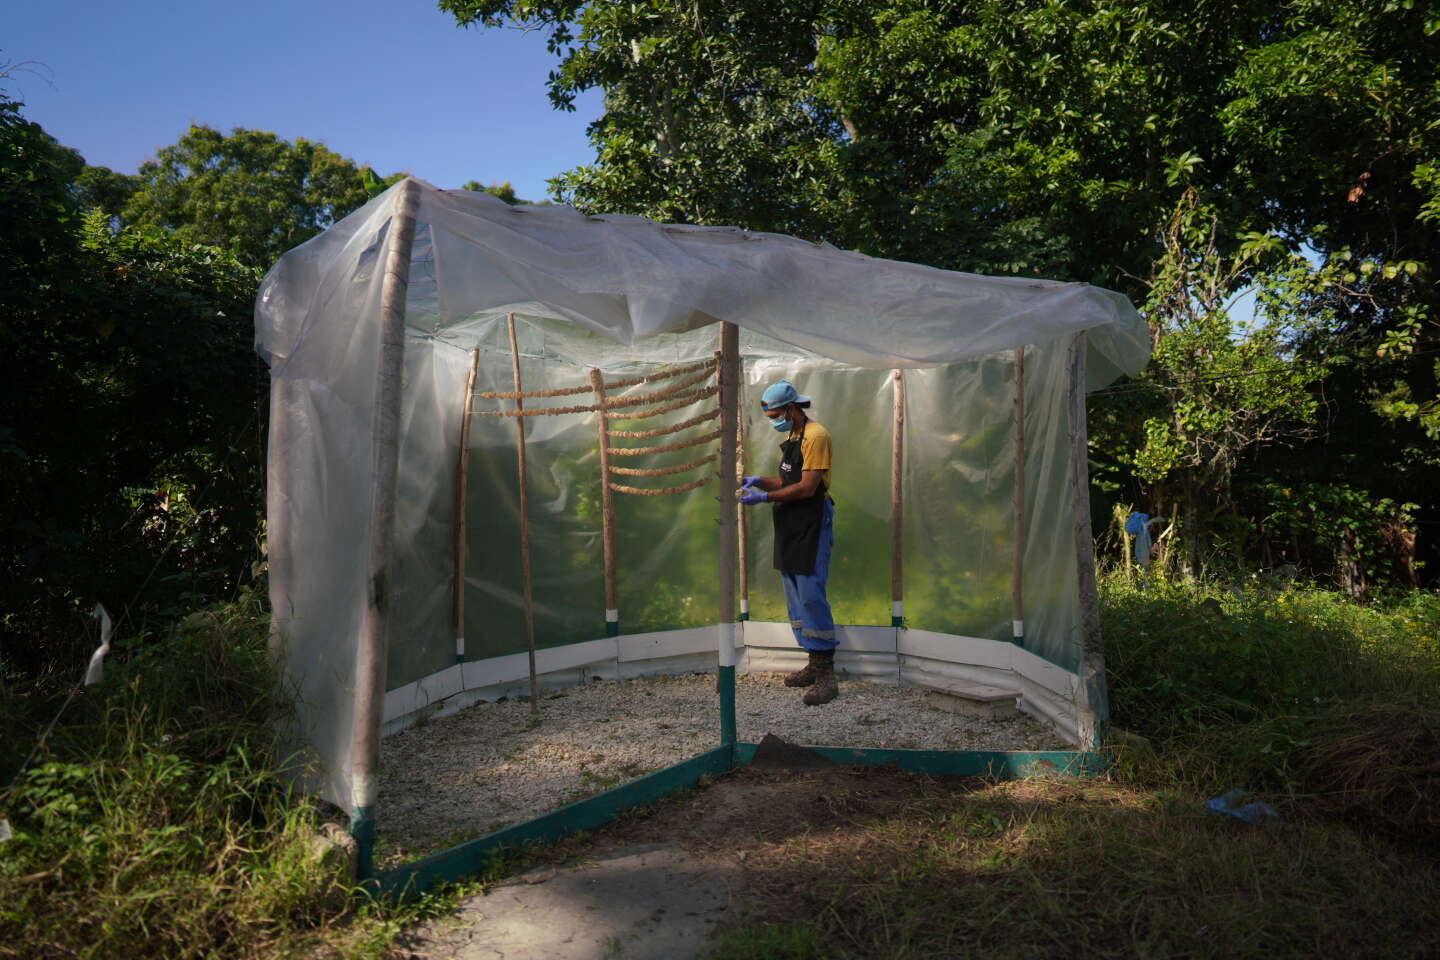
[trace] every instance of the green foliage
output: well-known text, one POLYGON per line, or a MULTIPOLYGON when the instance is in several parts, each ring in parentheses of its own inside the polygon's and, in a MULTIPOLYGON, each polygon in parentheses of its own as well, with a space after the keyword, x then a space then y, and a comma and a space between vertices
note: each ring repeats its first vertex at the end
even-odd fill
MULTIPOLYGON (((1253 470, 1290 482, 1324 480, 1339 438, 1347 468, 1373 497, 1410 500, 1406 485, 1433 489, 1440 390, 1435 251, 1440 248, 1440 140, 1432 120, 1440 108, 1440 30, 1425 4, 1257 0, 1243 3, 1099 2, 946 3, 935 0, 788 0, 782 4, 516 0, 442 0, 462 25, 519 25, 544 31, 558 60, 548 84, 553 104, 565 110, 582 90, 604 89, 606 109, 590 129, 597 159, 551 181, 554 195, 587 210, 781 231, 873 254, 958 269, 1090 280, 1148 301, 1157 361, 1145 381, 1093 413, 1092 455, 1110 477, 1156 514, 1180 503, 1186 563, 1194 573, 1217 546, 1209 527, 1257 522, 1236 512, 1253 470), (1254 294, 1260 322, 1241 330, 1231 308, 1246 290, 1254 294)), ((1432 518, 1440 502, 1427 496, 1419 512, 1432 518)))
POLYGON ((305 241, 369 200, 376 182, 386 187, 403 175, 379 180, 368 170, 314 142, 300 138, 291 143, 265 131, 236 128, 228 136, 204 125, 194 125, 174 144, 159 150, 155 159, 142 165, 137 175, 138 187, 124 207, 123 219, 130 224, 167 228, 180 240, 226 248, 247 265, 266 268, 285 251, 305 241))
POLYGON ((462 185, 462 189, 474 192, 481 192, 490 194, 511 205, 526 204, 530 202, 519 198, 518 198, 511 183, 507 181, 498 184, 482 185, 477 181, 471 180, 462 185))
MULTIPOLYGON (((0 811, 15 829, 0 861, 0 956, 45 958, 65 956, 245 957, 268 953, 282 954, 346 912, 349 892, 342 877, 320 858, 314 843, 317 810, 292 799, 273 771, 272 721, 286 709, 265 653, 268 617, 255 592, 246 591, 238 603, 197 613, 165 640, 163 655, 150 646, 133 646, 112 656, 104 685, 87 690, 50 737, 41 760, 0 796, 0 811)), ((50 717, 52 705, 23 688, 4 689, 6 723, 26 726, 26 743, 50 717)))
POLYGON ((1359 606, 1332 592, 1306 589, 1254 590, 1242 598, 1157 578, 1143 591, 1112 577, 1102 584, 1102 618, 1114 724, 1154 741, 1157 753, 1121 753, 1122 770, 1143 777, 1175 780, 1188 791, 1220 790, 1235 785, 1282 794, 1306 791, 1333 773, 1307 765, 1310 752, 1325 746, 1322 740, 1356 732, 1353 723, 1336 728, 1335 720, 1377 705, 1423 713, 1440 693, 1440 603, 1434 594, 1418 591, 1384 603, 1359 606))
POLYGON ((1340 589, 1358 596, 1365 592, 1366 583, 1415 580, 1415 571, 1403 569, 1414 549, 1405 549, 1403 542, 1407 536, 1413 541, 1415 503, 1398 503, 1388 498, 1372 498, 1364 491, 1343 483, 1303 483, 1288 487, 1274 481, 1261 481, 1253 490, 1265 499, 1270 511, 1263 520, 1276 534, 1297 544, 1297 551, 1328 558, 1336 571, 1340 589))
POLYGON ((4 131, 14 168, 11 207, 29 210, 25 230, 6 232, 12 285, 0 302, 0 349, 8 364, 0 388, 0 658, 29 676, 74 661, 86 613, 100 599, 119 617, 144 582, 150 585, 142 603, 129 610, 135 628, 150 614, 194 606, 185 595, 224 596, 254 559, 259 533, 261 391, 250 317, 258 273, 223 250, 192 243, 166 231, 116 226, 101 208, 76 209, 83 164, 33 125, 17 119, 4 131))

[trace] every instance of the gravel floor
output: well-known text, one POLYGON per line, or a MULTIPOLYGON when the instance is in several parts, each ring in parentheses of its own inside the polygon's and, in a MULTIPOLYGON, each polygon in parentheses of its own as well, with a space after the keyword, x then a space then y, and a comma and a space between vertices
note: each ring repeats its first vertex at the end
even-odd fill
MULTIPOLYGON (((383 740, 377 830, 383 862, 390 864, 545 813, 580 798, 694 756, 718 743, 718 711, 713 674, 594 683, 554 693, 542 700, 540 723, 532 724, 527 701, 481 703, 449 716, 408 729, 383 740)), ((800 691, 784 687, 777 673, 737 677, 737 728, 741 741, 758 742, 767 732, 800 744, 919 749, 1011 750, 1070 749, 1060 736, 1028 717, 1002 721, 965 717, 928 705, 922 689, 842 679, 840 698, 824 707, 808 708, 799 703, 800 691)))

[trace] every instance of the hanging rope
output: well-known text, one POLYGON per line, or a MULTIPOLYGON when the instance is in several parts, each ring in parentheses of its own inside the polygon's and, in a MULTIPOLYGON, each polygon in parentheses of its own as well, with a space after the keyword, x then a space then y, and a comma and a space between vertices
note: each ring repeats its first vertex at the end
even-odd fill
MULTIPOLYGON (((712 370, 716 367, 714 359, 699 363, 646 375, 623 379, 606 385, 606 390, 619 389, 692 373, 702 370, 712 370)), ((582 394, 592 392, 593 387, 588 385, 576 387, 534 391, 486 391, 477 395, 484 399, 549 398, 582 394)), ((703 378, 692 382, 700 382, 703 378)))
POLYGON ((661 476, 685 472, 718 459, 718 454, 712 454, 703 458, 684 464, 669 467, 651 468, 636 468, 613 466, 609 468, 611 474, 646 477, 661 476))
POLYGON ((611 490, 622 493, 645 496, 657 496, 683 493, 692 490, 709 483, 714 479, 714 475, 708 475, 698 480, 684 485, 674 487, 647 489, 637 488, 614 483, 608 484, 611 490))
POLYGON ((486 391, 478 394, 482 399, 516 399, 549 398, 587 393, 592 391, 588 385, 583 387, 561 388, 557 389, 534 391, 486 391))
POLYGON ((645 430, 606 430, 607 435, 611 437, 624 438, 645 438, 659 436, 676 432, 717 418, 721 412, 718 407, 707 413, 669 426, 645 430))
POLYGON ((711 378, 714 374, 713 369, 709 369, 670 385, 663 389, 647 393, 618 398, 612 398, 608 396, 609 385, 607 389, 607 406, 611 407, 622 406, 633 406, 666 399, 679 395, 682 391, 695 386, 711 378))
POLYGON ((682 375, 701 370, 708 370, 713 371, 716 367, 716 361, 712 359, 694 364, 651 374, 614 381, 605 385, 606 390, 620 389, 682 375))
MULTIPOLYGON (((633 420, 649 418, 655 416, 688 406, 698 401, 718 394, 720 388, 716 385, 685 393, 671 403, 639 411, 609 413, 609 420, 633 420)), ((612 402, 612 406, 617 405, 612 402)))
POLYGON ((709 442, 720 437, 722 431, 716 430, 689 440, 649 447, 625 448, 612 447, 609 452, 613 456, 637 456, 662 453, 694 446, 709 442))
MULTIPOLYGON (((715 386, 694 390, 685 390, 711 375, 707 373, 698 378, 681 382, 661 391, 624 398, 606 399, 606 409, 636 405, 670 397, 676 398, 677 402, 642 414, 610 414, 610 419, 636 419, 642 416, 649 416, 686 406, 717 393, 719 388, 715 386)), ((598 403, 568 407, 486 411, 481 415, 499 417, 515 417, 548 416, 592 412, 600 410, 598 403)))

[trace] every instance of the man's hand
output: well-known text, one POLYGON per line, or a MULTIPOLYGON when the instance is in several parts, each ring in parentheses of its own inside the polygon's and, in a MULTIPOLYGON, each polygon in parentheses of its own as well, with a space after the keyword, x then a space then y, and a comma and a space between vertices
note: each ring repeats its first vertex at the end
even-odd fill
POLYGON ((762 490, 752 488, 747 486, 743 489, 738 501, 744 505, 752 505, 760 503, 767 502, 770 498, 768 493, 762 490))

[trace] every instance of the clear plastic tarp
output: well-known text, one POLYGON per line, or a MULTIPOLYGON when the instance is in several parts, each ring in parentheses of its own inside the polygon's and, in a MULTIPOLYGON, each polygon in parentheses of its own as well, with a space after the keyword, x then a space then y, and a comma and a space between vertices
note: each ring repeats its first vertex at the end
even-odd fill
MULTIPOLYGON (((454 664, 451 545, 458 447, 471 351, 479 351, 468 469, 465 656, 477 660, 524 651, 514 419, 485 415, 511 405, 479 394, 513 389, 506 314, 514 314, 524 390, 585 387, 594 367, 609 381, 713 357, 720 319, 740 327, 747 472, 774 472, 778 443, 756 406, 763 385, 785 376, 814 398, 811 415, 829 428, 835 443, 836 550, 829 587, 837 623, 889 625, 891 370, 906 370, 904 497, 905 614, 910 625, 943 633, 1006 641, 1011 629, 1014 346, 1026 345, 1026 647, 1065 669, 1075 670, 1080 636, 1065 413, 1067 344, 1072 333, 1087 331, 1089 387, 1141 370, 1149 355, 1144 326, 1125 297, 1087 285, 970 275, 875 259, 785 237, 721 228, 666 226, 631 217, 585 217, 565 207, 507 205, 489 195, 421 185, 408 295, 388 686, 393 689, 454 664)), ((397 187, 286 256, 266 276, 257 303, 257 346, 272 371, 269 546, 279 645, 301 698, 300 723, 318 764, 313 784, 325 797, 346 803, 357 633, 366 595, 381 287, 397 187)), ((599 450, 595 413, 525 418, 537 647, 557 646, 604 636, 599 450)), ((628 634, 714 623, 716 607, 715 481, 680 495, 615 497, 620 629, 628 634)), ((787 620, 771 558, 769 519, 763 508, 747 515, 750 618, 787 620)), ((714 463, 677 476, 636 482, 637 487, 689 482, 715 470, 714 463)), ((707 447, 649 457, 646 467, 688 462, 707 447)), ((709 397, 665 416, 672 423, 715 408, 709 397)), ((584 393, 556 405, 589 403, 584 393)))

